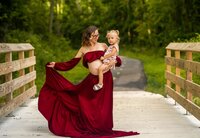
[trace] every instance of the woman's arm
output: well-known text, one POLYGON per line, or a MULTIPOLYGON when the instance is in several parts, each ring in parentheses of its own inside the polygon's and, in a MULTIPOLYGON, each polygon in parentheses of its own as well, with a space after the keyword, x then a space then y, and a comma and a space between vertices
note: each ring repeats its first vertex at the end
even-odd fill
POLYGON ((80 48, 76 55, 75 56, 75 57, 70 60, 66 62, 51 62, 47 64, 47 67, 50 67, 56 69, 56 70, 65 71, 72 69, 73 67, 77 65, 83 55, 82 48, 80 48))
POLYGON ((84 52, 84 47, 81 47, 78 51, 76 55, 75 54, 75 58, 82 58, 82 57, 84 54, 83 50, 84 52))

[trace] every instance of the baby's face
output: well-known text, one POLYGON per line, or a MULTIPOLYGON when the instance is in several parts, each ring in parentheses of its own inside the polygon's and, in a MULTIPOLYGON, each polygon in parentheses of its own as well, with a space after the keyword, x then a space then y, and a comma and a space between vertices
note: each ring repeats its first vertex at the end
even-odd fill
POLYGON ((118 41, 118 37, 116 33, 110 32, 107 37, 109 44, 112 45, 116 44, 118 41))

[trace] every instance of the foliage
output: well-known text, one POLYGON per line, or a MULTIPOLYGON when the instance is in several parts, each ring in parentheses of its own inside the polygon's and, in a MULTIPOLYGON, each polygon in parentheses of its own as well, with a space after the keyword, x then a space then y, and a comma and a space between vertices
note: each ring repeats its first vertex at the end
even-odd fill
MULTIPOLYGON (((37 64, 36 68, 38 77, 36 82, 40 88, 44 80, 44 65, 50 61, 64 61, 72 58, 75 53, 77 48, 80 47, 82 31, 89 25, 95 25, 100 28, 100 41, 106 41, 105 35, 107 30, 114 29, 118 29, 120 32, 120 47, 122 48, 123 55, 141 59, 143 62, 145 67, 145 71, 148 77, 148 82, 147 91, 163 91, 164 76, 160 74, 164 72, 163 57, 165 54, 165 48, 169 42, 175 41, 184 42, 200 42, 200 24, 199 20, 200 10, 200 0, 120 0, 65 0, 0 0, 0 42, 18 43, 27 42, 32 44, 35 48, 35 53, 37 57, 37 64), (54 10, 49 10, 52 4, 54 10), (53 24, 50 26, 51 19, 53 24), (158 53, 157 57, 154 53, 158 53), (158 68, 153 67, 158 66, 158 68)), ((70 72, 64 75, 75 76, 71 78, 75 82, 81 81, 81 78, 78 74, 81 73, 82 77, 87 71, 78 65, 77 70, 78 73, 70 72)), ((195 59, 200 60, 199 56, 195 55, 195 59)))
POLYGON ((146 47, 165 47, 170 41, 178 41, 194 37, 200 30, 199 14, 200 10, 200 1, 198 0, 146 0, 122 0, 124 1, 112 0, 108 1, 104 0, 75 0, 71 1, 61 0, 28 0, 30 1, 22 0, 2 0, 0 3, 0 11, 1 9, 0 18, 0 41, 5 41, 5 34, 11 30, 21 30, 41 35, 47 35, 48 33, 52 33, 59 36, 63 36, 73 42, 71 46, 75 48, 79 47, 81 39, 81 34, 84 29, 85 28, 90 25, 95 25, 99 27, 103 34, 100 38, 105 42, 105 34, 108 29, 119 29, 121 37, 121 42, 130 45, 146 47), (49 31, 50 17, 53 22, 52 28, 52 32, 49 31), (50 12, 50 5, 54 7, 50 12))
POLYGON ((197 35, 193 37, 188 40, 190 42, 200 42, 200 34, 198 33, 194 34, 197 35))
POLYGON ((21 30, 29 32, 38 33, 46 32, 48 23, 47 19, 46 21, 48 14, 48 8, 46 5, 45 1, 37 0, 28 0, 30 1, 22 0, 2 0, 0 3, 0 11, 1 9, 0 16, 0 35, 1 33, 0 41, 5 41, 5 37, 4 39, 5 34, 9 33, 9 31, 14 30, 21 30))
POLYGON ((143 18, 144 16, 143 22, 136 27, 136 32, 137 30, 138 34, 137 38, 141 45, 142 44, 153 47, 161 47, 166 46, 169 42, 174 41, 180 40, 187 39, 193 36, 194 36, 195 33, 200 31, 200 27, 197 24, 198 17, 197 12, 199 15, 199 10, 200 6, 196 5, 200 3, 199 2, 198 0, 187 1, 189 0, 175 0, 177 1, 171 0, 149 0, 146 2, 147 6, 147 10, 148 11, 144 12, 143 18), (195 7, 197 8, 192 8, 195 7))
POLYGON ((100 25, 104 24, 104 15, 105 15, 107 11, 107 7, 102 4, 101 0, 94 0, 90 1, 82 0, 76 0, 74 1, 66 1, 64 6, 63 19, 63 25, 62 27, 63 35, 68 38, 72 40, 73 40, 74 45, 72 45, 76 48, 79 47, 81 39, 81 36, 83 31, 87 26, 92 25, 100 26, 100 25))

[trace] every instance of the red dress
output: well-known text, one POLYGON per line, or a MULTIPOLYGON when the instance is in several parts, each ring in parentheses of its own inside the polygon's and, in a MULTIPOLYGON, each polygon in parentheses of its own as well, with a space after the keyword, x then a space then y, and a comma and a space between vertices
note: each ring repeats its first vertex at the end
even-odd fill
MULTIPOLYGON (((57 70, 51 69, 53 68, 46 67, 46 80, 40 92, 39 97, 38 104, 38 108, 41 113, 47 120, 50 131, 56 135, 62 136, 66 136, 76 138, 111 138, 123 136, 136 135, 140 133, 134 132, 128 132, 112 130, 113 126, 113 80, 111 71, 104 73, 104 87, 100 91, 96 92, 93 91, 93 85, 98 82, 98 76, 90 74, 81 82, 77 85, 73 84, 57 72, 56 70, 64 71, 71 69, 80 61, 80 58, 74 58, 67 62, 57 62, 54 68, 57 70)), ((86 68, 88 63, 100 58, 104 53, 103 51, 93 51, 85 54, 83 58, 83 64, 86 68)), ((118 65, 121 65, 121 61, 118 57, 118 65)))

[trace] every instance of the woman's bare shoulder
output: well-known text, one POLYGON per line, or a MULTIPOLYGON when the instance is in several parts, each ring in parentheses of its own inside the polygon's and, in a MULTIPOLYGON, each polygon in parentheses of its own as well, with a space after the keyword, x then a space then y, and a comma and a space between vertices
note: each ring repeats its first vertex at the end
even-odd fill
POLYGON ((106 43, 98 43, 99 46, 106 49, 108 47, 106 43))

